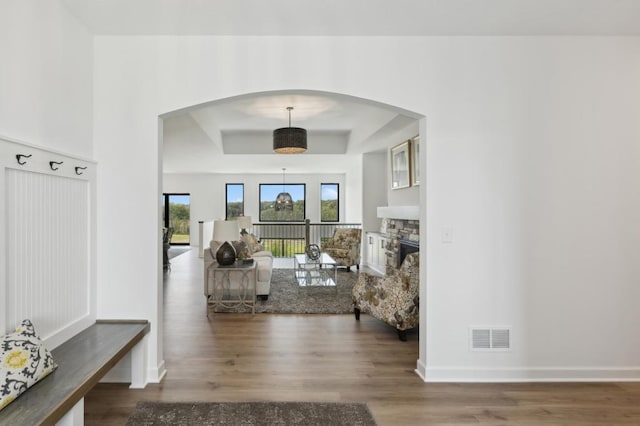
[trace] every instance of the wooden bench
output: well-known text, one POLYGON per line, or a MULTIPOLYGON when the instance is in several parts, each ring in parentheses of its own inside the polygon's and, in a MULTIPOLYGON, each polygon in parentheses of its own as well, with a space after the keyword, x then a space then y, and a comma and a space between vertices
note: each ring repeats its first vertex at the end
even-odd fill
POLYGON ((51 351, 54 361, 59 365, 55 371, 30 388, 0 412, 0 425, 70 425, 83 424, 84 408, 84 397, 92 387, 128 353, 132 352, 132 387, 143 387, 146 383, 146 352, 144 344, 140 344, 150 328, 149 321, 99 321, 51 351))

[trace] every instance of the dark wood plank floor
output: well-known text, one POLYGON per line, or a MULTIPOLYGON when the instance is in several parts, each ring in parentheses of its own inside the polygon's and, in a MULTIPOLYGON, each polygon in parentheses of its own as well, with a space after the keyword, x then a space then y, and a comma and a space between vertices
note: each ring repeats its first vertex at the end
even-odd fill
POLYGON ((414 372, 418 355, 418 334, 410 333, 407 342, 399 342, 395 330, 364 314, 357 323, 351 315, 321 315, 217 314, 210 319, 206 318, 202 282, 201 262, 194 251, 172 259, 172 270, 165 281, 165 359, 168 372, 162 383, 149 385, 143 390, 131 390, 124 384, 99 384, 85 397, 86 425, 123 425, 138 401, 354 401, 367 403, 379 425, 417 425, 434 424, 457 425, 479 424, 492 425, 640 425, 640 383, 474 384, 425 384, 414 372))

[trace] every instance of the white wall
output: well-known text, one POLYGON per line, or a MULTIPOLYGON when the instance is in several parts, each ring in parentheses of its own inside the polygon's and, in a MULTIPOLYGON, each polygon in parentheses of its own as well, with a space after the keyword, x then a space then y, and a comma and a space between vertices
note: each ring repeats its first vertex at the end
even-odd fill
POLYGON ((0 330, 5 331, 15 328, 22 319, 29 317, 51 349, 93 323, 96 318, 96 228, 95 163, 88 161, 93 155, 92 129, 93 125, 93 37, 56 2, 6 0, 0 3, 0 134, 11 143, 3 144, 0 177, 0 224, 0 269, 4 277, 0 281, 0 330), (8 296, 12 286, 26 294, 37 292, 28 303, 17 304, 8 296), (77 233, 62 241, 54 234, 66 231, 65 225, 77 233), (32 231, 32 224, 47 224, 52 233, 32 231), (31 156, 23 167, 18 165, 15 156, 19 153, 31 156), (64 161, 55 172, 50 169, 48 161, 64 161), (75 174, 73 166, 88 166, 81 177, 75 174), (19 206, 31 206, 31 215, 20 214, 19 206), (56 199, 69 202, 55 203, 56 198, 45 197, 54 193, 67 195, 56 199), (23 192, 25 182, 33 183, 35 190, 23 192), (43 185, 47 186, 47 194, 37 191, 43 185), (80 210, 68 212, 70 203, 80 210), (47 243, 47 237, 59 244, 52 246, 47 243), (17 168, 20 178, 11 177, 17 168), (41 249, 40 258, 33 246, 41 249), (47 296, 47 291, 58 293, 47 296), (73 297, 62 296, 73 293, 73 297))
POLYGON ((377 207, 388 205, 386 188, 390 185, 389 177, 387 172, 388 164, 388 152, 378 152, 368 153, 363 155, 363 180, 370 190, 363 192, 363 227, 364 231, 374 231, 378 232, 380 230, 381 220, 377 215, 377 207))
MULTIPOLYGON (((427 199, 427 210, 422 212, 421 223, 426 223, 427 250, 421 252, 427 283, 421 318, 422 352, 419 371, 430 380, 480 380, 554 378, 640 378, 639 289, 640 193, 637 188, 640 159, 638 103, 640 93, 640 38, 529 38, 457 37, 451 38, 235 37, 96 37, 95 122, 96 156, 103 172, 99 178, 100 230, 109 236, 100 239, 99 312, 110 317, 155 314, 161 287, 158 206, 160 190, 157 116, 185 106, 245 93, 294 88, 337 92, 380 101, 428 116, 428 129, 420 134, 427 181, 419 187, 427 199), (507 325, 513 327, 512 351, 499 353, 470 352, 468 344, 469 325, 507 325), (147 250, 135 249, 135 256, 123 256, 122 243, 135 234, 147 250), (454 243, 440 243, 441 228, 453 228, 454 243)), ((160 349, 151 356, 160 364, 160 349)))
POLYGON ((10 138, 86 158, 91 158, 93 152, 92 139, 92 104, 93 40, 84 27, 79 24, 55 1, 38 2, 13 0, 0 2, 0 57, 2 61, 0 68, 0 134, 10 138))
MULTIPOLYGON (((225 193, 226 183, 239 183, 244 184, 244 214, 251 217, 254 223, 259 223, 259 184, 264 183, 282 184, 282 174, 215 174, 163 174, 163 193, 190 193, 190 210, 191 220, 190 237, 192 246, 198 246, 198 222, 225 218, 225 193)), ((285 183, 304 183, 306 187, 306 204, 305 209, 306 217, 313 223, 320 223, 320 183, 338 183, 340 187, 339 201, 340 209, 340 222, 345 222, 345 210, 344 206, 345 190, 345 179, 344 175, 329 174, 325 175, 309 174, 285 174, 285 183)), ((208 244, 207 236, 203 243, 208 244)))

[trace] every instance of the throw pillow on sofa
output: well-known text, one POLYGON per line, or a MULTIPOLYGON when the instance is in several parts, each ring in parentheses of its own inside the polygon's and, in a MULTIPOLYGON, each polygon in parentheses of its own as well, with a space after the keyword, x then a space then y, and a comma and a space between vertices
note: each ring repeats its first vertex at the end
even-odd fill
POLYGON ((241 241, 245 244, 250 256, 257 252, 265 250, 262 245, 256 237, 255 235, 247 233, 241 236, 241 241))
POLYGON ((50 353, 36 333, 33 325, 30 320, 25 319, 14 333, 3 336, 0 342, 0 410, 6 406, 29 388, 58 368, 50 353))

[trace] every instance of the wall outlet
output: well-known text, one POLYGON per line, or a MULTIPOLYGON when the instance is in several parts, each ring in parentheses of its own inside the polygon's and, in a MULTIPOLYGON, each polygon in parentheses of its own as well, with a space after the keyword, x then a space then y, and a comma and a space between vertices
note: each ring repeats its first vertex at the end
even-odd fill
POLYGON ((447 227, 443 227, 441 233, 441 239, 442 243, 453 243, 453 228, 447 227))

